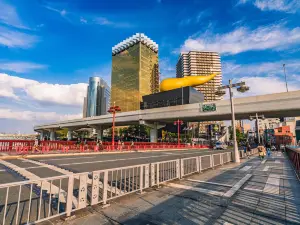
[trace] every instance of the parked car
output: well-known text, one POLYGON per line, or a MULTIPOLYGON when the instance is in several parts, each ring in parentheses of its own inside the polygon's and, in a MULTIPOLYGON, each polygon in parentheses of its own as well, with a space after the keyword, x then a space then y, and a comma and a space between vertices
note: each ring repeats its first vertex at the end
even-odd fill
POLYGON ((214 148, 214 149, 219 150, 226 150, 227 149, 227 145, 225 143, 221 142, 216 142, 214 148))

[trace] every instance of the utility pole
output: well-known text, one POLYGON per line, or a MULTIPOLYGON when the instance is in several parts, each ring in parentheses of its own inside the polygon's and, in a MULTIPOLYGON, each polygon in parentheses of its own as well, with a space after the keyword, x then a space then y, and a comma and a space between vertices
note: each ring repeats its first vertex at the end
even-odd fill
POLYGON ((286 64, 283 64, 283 68, 285 77, 286 88, 287 92, 289 92, 288 89, 287 79, 285 67, 286 64))

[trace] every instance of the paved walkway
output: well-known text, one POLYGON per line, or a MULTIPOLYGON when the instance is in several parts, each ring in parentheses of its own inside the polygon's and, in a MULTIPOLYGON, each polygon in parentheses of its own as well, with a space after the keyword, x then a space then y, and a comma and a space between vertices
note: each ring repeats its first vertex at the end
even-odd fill
MULTIPOLYGON (((111 206, 104 209, 98 206, 79 212, 74 219, 63 223, 67 224, 79 225, 86 224, 90 225, 97 224, 130 224, 128 225, 143 224, 220 224, 284 224, 289 225, 296 224, 300 224, 300 183, 297 179, 293 170, 288 160, 280 153, 275 153, 273 156, 262 161, 255 157, 245 161, 240 165, 230 164, 211 170, 206 171, 201 174, 196 174, 181 180, 168 183, 156 190, 151 190, 141 195, 133 194, 111 202, 111 206)), ((63 222, 57 221, 51 221, 58 224, 63 222)))

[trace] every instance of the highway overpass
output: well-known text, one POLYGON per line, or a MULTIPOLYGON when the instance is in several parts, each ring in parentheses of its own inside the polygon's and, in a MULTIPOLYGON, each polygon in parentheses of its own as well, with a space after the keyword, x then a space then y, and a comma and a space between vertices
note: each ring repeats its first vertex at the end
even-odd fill
MULTIPOLYGON (((151 127, 154 131, 162 125, 173 122, 174 120, 179 119, 190 122, 197 121, 214 121, 231 120, 230 100, 221 100, 221 101, 211 102, 216 104, 216 111, 210 112, 203 112, 201 104, 191 104, 159 108, 126 112, 121 112, 116 115, 116 126, 121 126, 135 124, 145 124, 151 127)), ((250 115, 255 115, 255 113, 263 114, 266 118, 279 117, 292 117, 300 115, 300 91, 291 91, 293 92, 288 92, 239 98, 234 98, 235 111, 236 119, 248 119, 250 115)), ((71 120, 59 121, 59 122, 35 126, 34 130, 41 133, 43 130, 52 131, 56 129, 69 128, 67 129, 74 130, 84 128, 94 128, 102 130, 111 126, 112 122, 112 115, 107 115, 71 120)))

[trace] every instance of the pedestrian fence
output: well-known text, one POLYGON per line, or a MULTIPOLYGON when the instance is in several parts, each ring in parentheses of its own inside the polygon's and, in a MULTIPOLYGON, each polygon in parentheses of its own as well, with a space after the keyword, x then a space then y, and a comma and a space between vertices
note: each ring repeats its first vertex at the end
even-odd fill
MULTIPOLYGON (((0 220, 3 224, 22 224, 39 222, 59 216, 70 216, 72 212, 82 209, 88 206, 99 204, 106 205, 109 201, 134 192, 141 192, 150 187, 158 186, 165 182, 182 178, 194 173, 199 173, 207 169, 230 162, 233 158, 232 152, 224 152, 214 154, 171 160, 117 168, 108 169, 82 173, 30 180, 5 184, 0 184, 0 220)), ((258 153, 255 149, 251 154, 258 153)))

